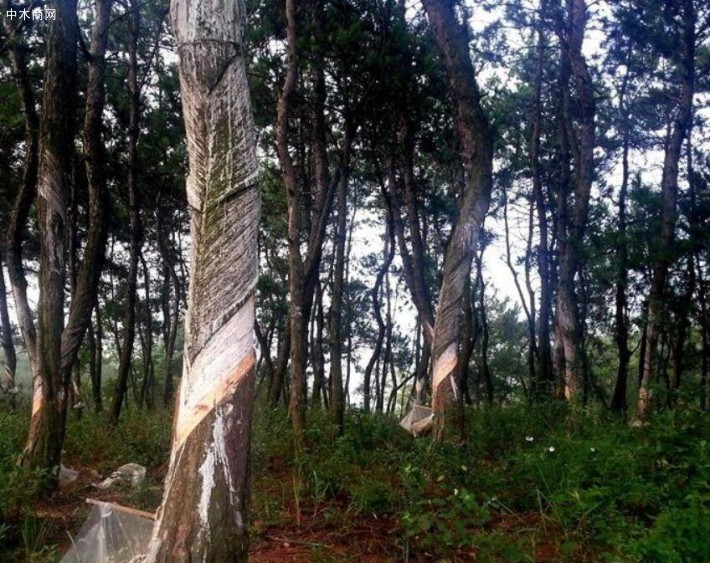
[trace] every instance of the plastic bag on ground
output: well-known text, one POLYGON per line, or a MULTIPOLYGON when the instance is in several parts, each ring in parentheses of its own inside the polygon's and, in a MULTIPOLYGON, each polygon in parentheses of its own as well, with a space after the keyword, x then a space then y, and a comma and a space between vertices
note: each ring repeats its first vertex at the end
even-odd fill
POLYGON ((431 407, 419 405, 414 405, 407 415, 401 420, 400 425, 402 427, 416 437, 429 431, 433 423, 434 415, 431 407))
POLYGON ((60 465, 59 480, 59 486, 64 487, 78 478, 79 473, 76 471, 66 467, 64 465, 60 465))
POLYGON ((107 489, 115 483, 121 481, 126 482, 130 482, 132 486, 137 486, 143 481, 146 475, 146 467, 131 462, 120 467, 100 483, 93 485, 100 489, 107 489))
POLYGON ((154 523, 152 519, 135 514, 117 510, 109 503, 97 502, 93 507, 84 524, 75 538, 72 538, 73 547, 65 554, 59 563, 127 563, 146 552, 150 541, 154 523))

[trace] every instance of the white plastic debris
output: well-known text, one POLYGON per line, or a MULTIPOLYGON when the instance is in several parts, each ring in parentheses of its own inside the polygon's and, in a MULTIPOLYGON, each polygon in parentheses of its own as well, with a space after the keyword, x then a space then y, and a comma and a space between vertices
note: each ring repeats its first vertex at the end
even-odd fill
POLYGON ((104 502, 92 501, 94 506, 77 536, 72 538, 72 548, 65 554, 59 563, 127 563, 138 558, 146 552, 151 538, 154 522, 150 517, 134 510, 104 502))
POLYGON ((93 485, 102 490, 107 489, 117 482, 125 482, 129 483, 134 487, 140 484, 144 480, 146 473, 146 467, 131 462, 120 467, 100 483, 93 485))
POLYGON ((433 424, 434 416, 432 408, 420 405, 414 405, 407 415, 401 420, 400 425, 402 427, 416 437, 425 433, 430 430, 433 424))
POLYGON ((60 465, 59 480, 59 486, 64 487, 78 478, 79 472, 66 467, 64 465, 60 465))

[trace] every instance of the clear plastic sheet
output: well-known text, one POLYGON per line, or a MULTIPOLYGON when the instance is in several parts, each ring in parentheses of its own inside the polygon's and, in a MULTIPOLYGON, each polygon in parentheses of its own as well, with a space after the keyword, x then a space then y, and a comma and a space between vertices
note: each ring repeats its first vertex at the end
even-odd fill
POLYGON ((109 503, 97 502, 93 507, 83 526, 75 538, 72 538, 73 547, 65 554, 59 563, 127 563, 146 552, 151 536, 154 524, 153 520, 139 515, 118 510, 109 503))
POLYGON ((427 432, 432 426, 434 417, 432 408, 420 405, 414 405, 407 415, 401 420, 400 425, 402 427, 413 435, 418 436, 427 432))

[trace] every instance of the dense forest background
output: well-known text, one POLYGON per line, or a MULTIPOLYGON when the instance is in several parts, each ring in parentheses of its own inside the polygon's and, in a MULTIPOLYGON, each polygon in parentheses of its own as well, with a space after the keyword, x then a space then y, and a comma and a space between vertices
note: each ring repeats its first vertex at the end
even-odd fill
MULTIPOLYGON (((337 442, 350 435, 352 450, 396 447, 437 467, 446 458, 466 473, 468 444, 480 439, 481 462, 502 463, 511 431, 533 439, 557 430, 571 445, 565 467, 599 447, 582 434, 592 427, 617 445, 658 438, 654 420, 676 432, 667 442, 692 449, 706 440, 710 364, 710 7, 699 0, 523 0, 454 2, 375 0, 248 1, 242 44, 254 119, 262 204, 258 228, 255 336, 256 363, 256 461, 266 471, 278 456, 295 459, 294 491, 307 490, 318 514, 320 498, 338 499, 346 486, 333 474, 331 488, 318 489, 318 471, 329 479, 318 432, 337 442), (431 405, 445 424, 433 430, 441 458, 390 433, 413 404, 431 405), (446 51, 439 25, 448 25, 466 53, 446 51), (269 442, 269 425, 289 435, 290 445, 269 442), (443 389, 438 378, 449 349, 454 349, 443 389)), ((167 1, 109 0, 23 4, 2 0, 0 35, 0 319, 4 370, 0 400, 8 430, 3 452, 9 476, 18 455, 25 470, 46 472, 54 488, 64 446, 76 455, 77 428, 134 429, 145 416, 167 461, 165 424, 180 384, 193 237, 185 181, 189 169, 176 46, 167 1), (56 182, 66 186, 58 219, 47 211, 56 182)), ((425 508, 426 477, 409 462, 382 458, 380 462, 409 468, 398 485, 407 488, 406 519, 392 517, 393 529, 405 529, 406 554, 458 553, 472 537, 454 525, 461 518, 474 527, 493 510, 525 519, 526 504, 504 508, 447 491, 445 508, 425 508), (439 543, 422 539, 438 525, 452 534, 439 543)), ((574 535, 599 504, 590 496, 576 514, 557 518, 554 542, 533 545, 534 559, 602 552, 619 536, 590 531, 586 541, 574 535)), ((663 558, 671 552, 708 556, 704 546, 642 542, 623 556, 663 558)), ((391 491, 348 491, 362 513, 396 513, 391 491)), ((707 484, 683 507, 684 537, 698 535, 695 516, 709 504, 707 484)), ((641 529, 649 530, 667 497, 632 501, 658 503, 651 516, 636 506, 628 509, 641 529)), ((238 278, 235 255, 214 248, 208 259, 238 278)), ((684 469, 701 483, 704 451, 691 450, 684 469)), ((0 501, 9 525, 0 524, 0 538, 18 522, 17 507, 0 501)), ((256 514, 268 521, 268 503, 256 501, 256 514)), ((541 508, 559 501, 537 495, 541 508)), ((342 470, 355 460, 340 452, 342 470)), ((521 465, 537 474, 532 457, 521 465)), ((299 526, 303 508, 295 492, 299 526)))

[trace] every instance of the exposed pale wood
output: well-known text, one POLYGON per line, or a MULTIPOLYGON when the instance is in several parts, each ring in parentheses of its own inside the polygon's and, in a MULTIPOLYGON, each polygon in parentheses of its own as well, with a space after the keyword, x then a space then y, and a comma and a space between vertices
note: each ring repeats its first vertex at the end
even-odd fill
POLYGON ((176 406, 172 452, 163 501, 146 560, 153 562, 192 561, 246 561, 248 556, 248 524, 247 515, 250 433, 254 389, 255 357, 253 329, 255 319, 254 290, 257 278, 257 233, 261 203, 259 191, 255 133, 242 44, 246 15, 243 3, 214 0, 173 0, 171 6, 172 27, 178 41, 180 82, 189 158, 187 193, 191 214, 191 252, 188 306, 185 322, 184 366, 176 406))

